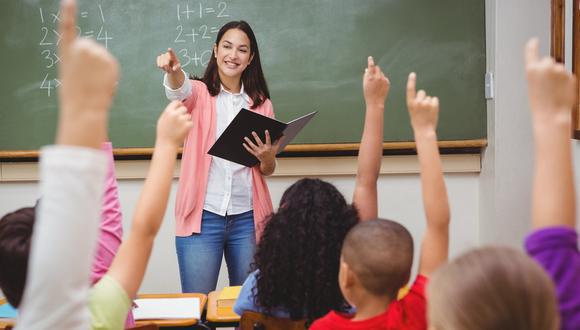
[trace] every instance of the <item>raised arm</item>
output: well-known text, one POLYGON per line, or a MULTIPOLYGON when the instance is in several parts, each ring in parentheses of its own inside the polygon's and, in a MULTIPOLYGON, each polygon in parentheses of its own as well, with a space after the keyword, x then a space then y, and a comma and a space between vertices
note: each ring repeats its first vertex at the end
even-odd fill
POLYGON ((353 204, 357 207, 360 219, 365 220, 377 218, 378 214, 377 197, 377 182, 381 164, 383 144, 384 109, 386 100, 390 87, 390 83, 388 79, 377 65, 375 65, 373 58, 368 56, 368 64, 363 77, 363 89, 366 107, 364 126, 358 157, 358 162, 357 173, 353 198, 353 204))
POLYGON ((448 260, 448 256, 450 211, 437 140, 436 130, 439 110, 439 98, 428 96, 424 90, 416 91, 416 73, 411 73, 408 78, 407 89, 407 105, 414 134, 420 167, 423 201, 427 227, 421 246, 419 274, 428 276, 439 266, 448 260))
POLYGON ((143 279, 155 238, 164 217, 171 186, 178 148, 181 144, 185 136, 192 126, 191 117, 181 102, 175 101, 169 104, 159 119, 157 125, 157 135, 155 147, 148 175, 136 207, 131 228, 127 239, 122 243, 118 253, 114 260, 108 273, 112 277, 123 287, 130 298, 135 297, 143 279))
POLYGON ((575 196, 570 137, 571 127, 571 112, 575 100, 576 82, 574 77, 566 71, 563 65, 555 63, 553 59, 548 57, 539 60, 538 51, 538 39, 533 39, 526 45, 525 54, 526 70, 532 116, 535 147, 535 168, 533 184, 532 205, 532 215, 534 228, 561 226, 575 227, 575 196))
POLYGON ((77 40, 75 24, 76 6, 74 1, 66 0, 62 3, 59 30, 62 37, 59 47, 59 55, 62 60, 59 69, 59 77, 62 83, 59 96, 59 114, 56 145, 42 150, 40 166, 40 188, 43 198, 37 209, 37 215, 32 241, 27 282, 17 324, 17 329, 85 329, 89 327, 87 303, 91 265, 98 230, 100 204, 106 167, 106 157, 98 150, 106 135, 109 110, 114 92, 118 75, 117 61, 101 46, 90 40, 77 40))

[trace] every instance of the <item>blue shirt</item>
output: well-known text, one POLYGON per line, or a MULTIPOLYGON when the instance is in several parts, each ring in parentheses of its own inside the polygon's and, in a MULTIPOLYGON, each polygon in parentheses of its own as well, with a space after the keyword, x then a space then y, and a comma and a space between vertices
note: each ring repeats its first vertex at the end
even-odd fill
MULTIPOLYGON (((243 285, 239 295, 233 308, 234 312, 240 316, 246 311, 253 311, 261 313, 265 313, 265 308, 258 306, 255 302, 255 295, 252 294, 252 292, 256 286, 256 276, 260 270, 257 270, 249 274, 243 285)), ((276 308, 272 308, 268 315, 280 318, 290 318, 290 314, 289 311, 283 308, 278 307, 276 308)))

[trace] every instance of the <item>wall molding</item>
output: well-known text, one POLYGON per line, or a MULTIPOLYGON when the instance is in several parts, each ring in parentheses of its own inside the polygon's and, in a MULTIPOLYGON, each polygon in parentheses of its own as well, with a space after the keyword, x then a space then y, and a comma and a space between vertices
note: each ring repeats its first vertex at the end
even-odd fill
MULTIPOLYGON (((357 160, 356 156, 345 156, 343 157, 309 157, 281 158, 277 160, 278 164, 274 177, 335 176, 352 176, 356 174, 357 160)), ((38 162, 0 162, 0 182, 15 182, 38 181, 38 162)), ((458 154, 456 155, 442 155, 443 168, 445 173, 479 173, 481 169, 481 154, 458 154)), ((417 155, 400 155, 398 156, 383 156, 380 174, 414 174, 419 173, 419 167, 417 155)), ((121 180, 144 179, 150 164, 150 160, 115 160, 117 178, 121 180)), ((174 178, 178 178, 180 162, 178 161, 174 170, 174 178)))

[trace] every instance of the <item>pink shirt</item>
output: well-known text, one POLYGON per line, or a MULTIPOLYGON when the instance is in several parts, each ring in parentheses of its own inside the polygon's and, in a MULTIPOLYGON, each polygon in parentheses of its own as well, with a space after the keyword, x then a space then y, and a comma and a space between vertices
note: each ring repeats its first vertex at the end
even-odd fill
MULTIPOLYGON (((112 143, 106 142, 100 146, 107 156, 107 169, 104 192, 101 211, 100 231, 98 239, 98 243, 92 267, 91 278, 91 284, 94 285, 107 273, 118 250, 122 242, 123 229, 122 224, 122 216, 115 171, 114 159, 112 149, 112 143)), ((125 327, 131 327, 135 325, 132 313, 130 312, 125 323, 125 327)))
MULTIPOLYGON (((176 220, 176 235, 185 237, 195 233, 201 233, 201 219, 207 187, 209 172, 212 156, 206 153, 216 140, 216 96, 211 96, 204 82, 196 80, 191 80, 192 94, 184 103, 192 115, 193 127, 185 140, 182 157, 180 178, 177 191, 175 212, 176 220)), ((256 233, 256 239, 258 239, 263 229, 263 224, 267 216, 271 214, 273 209, 268 187, 259 169, 259 165, 252 167, 252 203, 256 233)), ((258 113, 270 117, 274 117, 271 100, 267 100, 254 110, 258 113)))
POLYGON ((100 146, 107 156, 107 170, 104 193, 101 211, 101 215, 100 232, 98 240, 98 244, 93 262, 91 277, 91 282, 93 285, 101 279, 108 270, 113 260, 122 241, 123 232, 121 206, 119 200, 117 183, 115 173, 114 160, 112 152, 112 145, 109 141, 100 146))

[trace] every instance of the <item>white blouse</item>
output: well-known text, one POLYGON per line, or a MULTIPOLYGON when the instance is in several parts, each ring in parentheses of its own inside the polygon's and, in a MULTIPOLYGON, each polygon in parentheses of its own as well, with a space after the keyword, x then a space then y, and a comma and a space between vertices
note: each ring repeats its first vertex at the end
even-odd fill
MULTIPOLYGON (((221 158, 212 156, 206 193, 204 207, 203 209, 222 216, 239 214, 252 210, 252 174, 250 168, 221 158)), ((216 100, 216 139, 220 136, 242 108, 248 109, 250 98, 244 91, 244 87, 242 83, 240 93, 232 93, 224 89, 223 84, 216 100)), ((191 80, 185 79, 184 84, 180 87, 176 89, 171 89, 168 84, 166 74, 163 81, 166 95, 169 100, 184 100, 191 96, 192 92, 191 80)))

